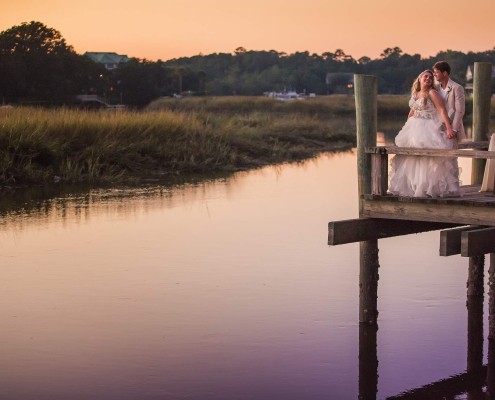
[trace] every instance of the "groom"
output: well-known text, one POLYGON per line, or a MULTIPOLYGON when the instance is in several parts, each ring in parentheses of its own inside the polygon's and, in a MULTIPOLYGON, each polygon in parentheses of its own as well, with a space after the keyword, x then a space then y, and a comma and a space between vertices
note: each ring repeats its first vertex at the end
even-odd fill
POLYGON ((449 64, 445 61, 439 61, 434 64, 433 69, 433 75, 438 83, 437 90, 444 99, 448 115, 451 122, 453 131, 456 135, 459 142, 466 137, 463 122, 463 118, 465 111, 465 95, 464 88, 459 84, 450 79, 450 75, 451 69, 449 64))

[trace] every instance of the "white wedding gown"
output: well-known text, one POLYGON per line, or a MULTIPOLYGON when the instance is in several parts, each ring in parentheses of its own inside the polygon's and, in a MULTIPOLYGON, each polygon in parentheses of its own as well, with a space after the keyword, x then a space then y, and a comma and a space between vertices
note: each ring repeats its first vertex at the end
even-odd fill
MULTIPOLYGON (((434 197, 455 196, 459 195, 459 171, 457 158, 445 157, 410 156, 396 155, 391 161, 391 170, 389 186, 389 191, 395 195, 417 197, 434 197)), ((407 147, 437 149, 454 149, 455 139, 447 139, 446 132, 441 130, 442 122, 439 114, 429 98, 425 104, 422 98, 416 100, 412 96, 408 104, 414 111, 414 115, 409 118, 394 140, 398 147, 407 147)))

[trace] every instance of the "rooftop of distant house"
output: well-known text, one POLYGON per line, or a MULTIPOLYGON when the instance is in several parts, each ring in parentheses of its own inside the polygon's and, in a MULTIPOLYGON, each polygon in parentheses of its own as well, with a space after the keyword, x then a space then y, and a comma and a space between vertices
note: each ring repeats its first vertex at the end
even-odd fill
POLYGON ((106 69, 113 69, 118 68, 119 64, 128 62, 131 59, 125 55, 121 55, 114 52, 87 52, 83 54, 91 59, 95 62, 100 64, 104 64, 106 69))

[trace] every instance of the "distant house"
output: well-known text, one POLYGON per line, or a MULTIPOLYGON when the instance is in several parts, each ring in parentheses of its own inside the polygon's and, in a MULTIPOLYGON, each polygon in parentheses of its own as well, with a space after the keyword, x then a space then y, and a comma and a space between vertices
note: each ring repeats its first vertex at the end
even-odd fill
POLYGON ((107 70, 112 70, 118 68, 120 64, 128 62, 131 59, 125 55, 120 55, 116 53, 112 52, 87 52, 83 54, 95 62, 99 64, 103 64, 107 70))
POLYGON ((327 94, 352 94, 354 87, 354 73, 327 73, 325 78, 325 82, 327 86, 327 94))
POLYGON ((465 76, 466 80, 466 82, 468 82, 472 81, 473 77, 473 68, 472 66, 468 66, 466 72, 465 76))

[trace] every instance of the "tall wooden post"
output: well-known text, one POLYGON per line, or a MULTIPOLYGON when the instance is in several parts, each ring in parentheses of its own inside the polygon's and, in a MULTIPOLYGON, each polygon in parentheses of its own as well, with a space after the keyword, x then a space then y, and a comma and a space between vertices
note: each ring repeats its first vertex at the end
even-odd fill
MULTIPOLYGON (((488 140, 490 116, 491 86, 492 64, 485 62, 475 62, 474 67, 473 92, 473 123, 472 127, 473 135, 473 141, 484 141, 488 140)), ((473 159, 472 164, 472 173, 471 180, 472 184, 481 184, 483 179, 484 171, 486 160, 482 159, 473 159)))
MULTIPOLYGON (((473 124, 472 128, 473 134, 473 141, 484 141, 488 139, 490 115, 492 63, 476 62, 474 66, 473 93, 473 124)), ((468 304, 470 296, 483 295, 483 285, 484 255, 470 257, 469 261, 468 294, 468 304)), ((482 159, 473 159, 471 181, 472 184, 482 184, 486 160, 482 159)), ((468 368, 470 363, 468 354, 468 368)))
POLYGON ((362 205, 361 194, 371 194, 371 159, 370 155, 365 153, 366 147, 371 147, 376 146, 377 124, 377 80, 375 76, 363 75, 354 75, 355 98, 357 141, 358 186, 359 200, 359 212, 361 217, 362 211, 362 205))
MULTIPOLYGON (((357 140, 358 191, 359 199, 359 213, 361 218, 363 206, 362 195, 371 193, 371 156, 365 153, 366 147, 376 146, 377 122, 377 77, 366 75, 355 75, 354 79, 356 114, 357 140)), ((359 304, 359 323, 373 324, 377 322, 378 313, 377 304, 378 270, 379 266, 378 257, 378 240, 360 241, 360 274, 359 285, 360 289, 359 304)))

